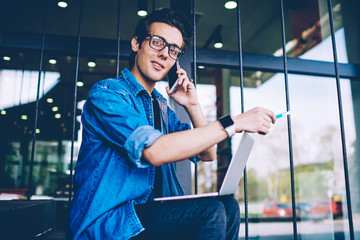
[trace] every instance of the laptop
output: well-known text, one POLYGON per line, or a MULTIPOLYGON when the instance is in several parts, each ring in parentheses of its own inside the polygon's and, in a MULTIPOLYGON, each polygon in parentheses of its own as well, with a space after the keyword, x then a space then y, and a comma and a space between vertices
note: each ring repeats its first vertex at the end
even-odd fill
POLYGON ((166 201, 173 200, 190 199, 206 197, 213 197, 234 194, 236 191, 244 171, 249 156, 254 143, 254 139, 250 135, 248 132, 244 132, 236 151, 232 158, 223 181, 219 192, 205 193, 201 194, 189 195, 174 196, 155 198, 154 201, 166 201))

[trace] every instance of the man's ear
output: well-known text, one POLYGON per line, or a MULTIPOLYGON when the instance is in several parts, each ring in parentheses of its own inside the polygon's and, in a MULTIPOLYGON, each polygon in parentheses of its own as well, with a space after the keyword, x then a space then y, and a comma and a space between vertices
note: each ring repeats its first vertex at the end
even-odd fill
POLYGON ((131 47, 133 52, 137 52, 139 50, 139 46, 138 37, 133 37, 131 41, 131 47))

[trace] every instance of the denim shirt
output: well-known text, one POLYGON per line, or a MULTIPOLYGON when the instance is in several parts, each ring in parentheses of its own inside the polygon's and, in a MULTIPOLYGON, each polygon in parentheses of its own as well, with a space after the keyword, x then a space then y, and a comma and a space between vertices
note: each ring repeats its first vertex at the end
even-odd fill
MULTIPOLYGON (((134 205, 145 203, 149 197, 154 183, 155 167, 142 158, 143 149, 152 145, 157 138, 164 134, 190 129, 189 125, 180 122, 173 111, 169 108, 164 97, 154 89, 155 95, 159 103, 161 114, 162 133, 153 127, 153 111, 150 93, 138 83, 136 79, 126 67, 118 78, 103 80, 94 84, 90 91, 82 113, 83 136, 74 176, 74 187, 75 193, 71 203, 69 219, 69 228, 68 237, 72 239, 128 239, 144 230, 142 225, 135 211, 134 205)), ((176 176, 174 164, 162 165, 162 169, 164 196, 184 195, 184 193, 176 176)), ((195 158, 190 159, 195 162, 195 158)))

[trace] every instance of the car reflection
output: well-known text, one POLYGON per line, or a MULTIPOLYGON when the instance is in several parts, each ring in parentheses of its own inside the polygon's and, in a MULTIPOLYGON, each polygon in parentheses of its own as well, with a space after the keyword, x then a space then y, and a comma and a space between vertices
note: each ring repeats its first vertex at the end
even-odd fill
POLYGON ((303 219, 307 219, 311 213, 312 204, 308 202, 296 202, 296 208, 298 212, 298 216, 302 218, 303 219))
POLYGON ((335 218, 333 219, 339 218, 343 216, 343 210, 342 201, 341 197, 336 196, 330 199, 323 199, 315 201, 313 203, 310 209, 309 216, 309 218, 316 219, 331 218, 335 218))
MULTIPOLYGON (((329 218, 335 219, 343 216, 343 203, 341 197, 333 197, 330 199, 326 198, 307 201, 297 201, 295 206, 296 210, 296 217, 305 220, 319 220, 329 218)), ((293 217, 292 208, 291 202, 270 201, 265 203, 262 213, 263 217, 284 218, 289 218, 293 217)))
POLYGON ((263 209, 263 217, 280 217, 278 218, 292 217, 292 208, 291 203, 283 203, 275 201, 266 203, 263 209))

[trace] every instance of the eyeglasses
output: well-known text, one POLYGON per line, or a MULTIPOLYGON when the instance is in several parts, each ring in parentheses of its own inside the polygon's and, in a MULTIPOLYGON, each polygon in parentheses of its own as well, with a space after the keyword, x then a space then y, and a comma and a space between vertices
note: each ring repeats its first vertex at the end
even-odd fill
POLYGON ((159 51, 163 50, 166 47, 168 47, 168 53, 170 57, 174 60, 176 60, 180 58, 184 52, 183 50, 176 45, 174 44, 170 44, 163 38, 159 36, 150 34, 146 36, 150 36, 149 45, 152 49, 159 51))

